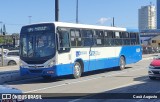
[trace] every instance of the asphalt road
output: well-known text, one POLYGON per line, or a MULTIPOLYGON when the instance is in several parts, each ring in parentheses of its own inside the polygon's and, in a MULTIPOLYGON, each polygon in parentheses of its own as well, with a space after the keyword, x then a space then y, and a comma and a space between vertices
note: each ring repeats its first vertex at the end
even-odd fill
MULTIPOLYGON (((54 101, 58 101, 65 102, 63 101, 78 102, 86 102, 90 101, 97 102, 106 102, 104 101, 111 102, 160 102, 156 97, 157 93, 160 93, 159 80, 150 80, 147 75, 147 68, 151 60, 147 59, 134 64, 128 65, 127 64, 126 69, 122 71, 118 70, 111 69, 92 72, 86 73, 79 79, 72 79, 71 76, 60 77, 52 80, 45 80, 41 78, 35 78, 5 83, 13 87, 17 88, 21 90, 25 93, 37 93, 35 94, 42 93, 53 93, 51 94, 45 94, 45 96, 49 96, 47 97, 59 95, 63 96, 67 95, 67 98, 70 96, 77 96, 75 97, 70 97, 69 99, 54 99, 54 101), (155 99, 141 99, 143 98, 137 99, 140 97, 146 95, 146 93, 153 93, 155 99), (117 97, 119 99, 113 99, 117 97), (120 99, 124 97, 126 99, 120 99), (93 93, 97 93, 95 94, 93 96, 93 93), (131 93, 133 94, 128 94, 131 93), (136 94, 139 93, 138 95, 136 94)), ((40 100, 39 101, 40 102, 53 102, 53 100, 40 100)), ((35 102, 39 102, 38 101, 38 100, 31 100, 35 102)), ((31 102, 31 101, 30 99, 29 102, 31 102)))

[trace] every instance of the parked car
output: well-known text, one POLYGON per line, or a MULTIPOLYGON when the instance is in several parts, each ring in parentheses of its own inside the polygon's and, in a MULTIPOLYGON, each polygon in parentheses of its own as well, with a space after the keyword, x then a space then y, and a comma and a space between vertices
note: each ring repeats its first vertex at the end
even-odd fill
POLYGON ((2 44, 4 45, 0 45, 0 48, 4 47, 3 48, 3 49, 14 50, 15 48, 15 46, 11 44, 2 44))
POLYGON ((153 59, 153 60, 150 64, 149 68, 148 69, 149 78, 153 80, 157 78, 160 78, 160 56, 157 56, 157 57, 153 59))
MULTIPOLYGON (((10 51, 6 51, 8 52, 4 53, 3 58, 3 66, 11 65, 15 65, 19 64, 19 50, 14 50, 10 51)), ((2 56, 0 53, 0 65, 2 65, 2 56)))
POLYGON ((13 50, 9 51, 6 51, 5 55, 8 56, 19 56, 19 50, 13 50))

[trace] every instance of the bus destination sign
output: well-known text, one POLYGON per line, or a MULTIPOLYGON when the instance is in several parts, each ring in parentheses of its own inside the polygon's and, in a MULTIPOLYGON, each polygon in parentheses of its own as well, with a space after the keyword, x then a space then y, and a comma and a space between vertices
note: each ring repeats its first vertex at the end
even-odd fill
POLYGON ((49 27, 47 26, 42 26, 38 27, 31 27, 26 30, 29 32, 42 31, 49 30, 49 27))

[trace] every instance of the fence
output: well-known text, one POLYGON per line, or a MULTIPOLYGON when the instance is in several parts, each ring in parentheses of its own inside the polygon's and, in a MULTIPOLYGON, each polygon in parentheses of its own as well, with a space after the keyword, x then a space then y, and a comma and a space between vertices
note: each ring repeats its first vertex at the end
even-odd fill
POLYGON ((160 53, 160 47, 153 47, 147 46, 149 47, 143 47, 143 54, 149 54, 160 53))

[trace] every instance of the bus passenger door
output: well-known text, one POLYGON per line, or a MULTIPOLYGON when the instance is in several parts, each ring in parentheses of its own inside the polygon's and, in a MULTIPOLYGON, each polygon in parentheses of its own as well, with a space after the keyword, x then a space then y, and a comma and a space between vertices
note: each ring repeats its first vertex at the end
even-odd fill
POLYGON ((86 70, 90 71, 95 69, 95 54, 94 56, 95 52, 93 48, 92 49, 93 43, 93 31, 91 30, 85 30, 87 29, 81 31, 82 35, 84 50, 85 48, 88 54, 87 55, 88 58, 86 60, 86 67, 88 67, 86 70))
POLYGON ((58 45, 57 43, 58 47, 58 58, 57 56, 58 64, 57 71, 58 75, 63 75, 72 74, 72 69, 70 63, 71 65, 71 56, 70 52, 71 48, 70 47, 69 34, 69 30, 66 28, 58 28, 58 35, 57 33, 58 37, 58 45))

